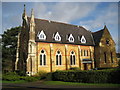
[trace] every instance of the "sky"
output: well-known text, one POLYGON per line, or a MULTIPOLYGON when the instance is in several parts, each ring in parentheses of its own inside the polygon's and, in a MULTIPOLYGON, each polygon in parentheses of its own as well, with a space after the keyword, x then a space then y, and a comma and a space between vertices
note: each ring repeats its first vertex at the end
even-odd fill
POLYGON ((0 34, 4 32, 6 30, 12 27, 16 27, 17 26, 22 25, 22 19, 23 7, 25 3, 26 5, 26 11, 28 16, 30 16, 32 7, 34 9, 34 13, 36 18, 51 20, 61 22, 77 25, 83 26, 84 27, 88 30, 92 31, 93 32, 100 30, 104 28, 104 25, 106 25, 110 32, 115 42, 117 47, 117 52, 118 50, 118 3, 116 2, 2 2, 2 30, 0 30, 0 34))

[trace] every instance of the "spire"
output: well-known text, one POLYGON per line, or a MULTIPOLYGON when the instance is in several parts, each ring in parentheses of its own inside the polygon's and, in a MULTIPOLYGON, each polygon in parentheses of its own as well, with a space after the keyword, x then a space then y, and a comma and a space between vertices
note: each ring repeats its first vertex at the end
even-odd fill
POLYGON ((32 7, 31 14, 31 16, 34 16, 34 12, 32 7))
POLYGON ((26 13, 26 5, 24 3, 24 9, 23 13, 22 18, 25 19, 26 13))
POLYGON ((34 12, 32 8, 31 13, 31 19, 34 19, 34 12))
POLYGON ((30 22, 33 26, 35 24, 34 19, 34 12, 32 8, 31 13, 31 20, 30 22))

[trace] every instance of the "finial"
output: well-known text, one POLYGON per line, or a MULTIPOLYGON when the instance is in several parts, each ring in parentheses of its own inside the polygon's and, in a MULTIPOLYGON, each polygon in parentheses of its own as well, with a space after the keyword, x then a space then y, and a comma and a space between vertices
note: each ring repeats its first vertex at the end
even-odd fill
POLYGON ((32 7, 31 12, 31 16, 34 15, 34 11, 32 7))
POLYGON ((108 26, 104 25, 104 29, 107 29, 107 27, 108 26))
POLYGON ((26 5, 24 3, 24 7, 23 16, 22 15, 23 19, 26 15, 26 5))
POLYGON ((24 3, 24 13, 26 13, 26 5, 24 3))
POLYGON ((106 25, 105 21, 104 23, 104 27, 106 25))
POLYGON ((31 21, 30 21, 32 24, 33 26, 35 24, 34 19, 34 12, 32 8, 31 11, 31 21))
POLYGON ((105 21, 104 24, 104 29, 107 28, 106 25, 105 21))

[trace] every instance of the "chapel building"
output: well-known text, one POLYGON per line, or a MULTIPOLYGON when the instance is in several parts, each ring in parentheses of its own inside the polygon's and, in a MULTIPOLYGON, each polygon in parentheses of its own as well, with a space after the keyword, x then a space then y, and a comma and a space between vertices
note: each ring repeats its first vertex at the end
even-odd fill
POLYGON ((82 70, 90 70, 94 68, 101 67, 116 67, 117 65, 117 60, 116 55, 115 44, 106 26, 101 30, 96 32, 92 32, 88 30, 87 31, 84 27, 75 25, 52 21, 41 19, 34 18, 33 8, 31 12, 31 17, 27 17, 25 8, 24 6, 24 11, 22 17, 23 21, 22 28, 18 35, 17 51, 16 56, 15 68, 16 70, 25 71, 29 75, 33 75, 39 72, 40 71, 52 72, 58 70, 68 70, 71 68, 78 67, 82 70))

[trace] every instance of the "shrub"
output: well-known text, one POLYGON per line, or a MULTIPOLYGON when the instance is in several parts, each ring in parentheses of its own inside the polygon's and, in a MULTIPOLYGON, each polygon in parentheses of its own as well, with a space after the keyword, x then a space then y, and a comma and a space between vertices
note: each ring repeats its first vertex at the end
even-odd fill
POLYGON ((10 76, 14 75, 12 76, 17 76, 19 75, 15 72, 6 72, 5 75, 12 75, 10 76))
POLYGON ((71 67, 70 70, 82 70, 78 67, 71 67))
POLYGON ((2 80, 9 81, 15 81, 24 80, 28 82, 30 82, 40 80, 40 77, 35 76, 37 77, 29 76, 21 76, 19 75, 15 72, 9 72, 7 73, 2 75, 2 80))
POLYGON ((87 83, 120 83, 119 77, 120 75, 120 69, 115 69, 117 70, 98 70, 92 71, 94 70, 88 71, 77 71, 79 70, 75 71, 77 70, 62 71, 57 71, 52 74, 52 78, 53 80, 62 81, 76 82, 87 83))
POLYGON ((2 80, 9 81, 16 81, 20 79, 20 77, 16 75, 3 75, 2 78, 2 80))
POLYGON ((52 72, 48 73, 47 73, 46 77, 44 78, 49 81, 53 80, 52 76, 52 72))
POLYGON ((43 71, 39 71, 35 76, 42 78, 40 79, 45 79, 47 76, 47 72, 43 71))
POLYGON ((25 71, 21 71, 17 70, 15 71, 18 75, 22 76, 26 76, 26 72, 25 71))
POLYGON ((28 76, 25 76, 27 77, 21 77, 21 80, 24 80, 28 82, 37 81, 39 79, 35 77, 30 76, 32 77, 28 76))

